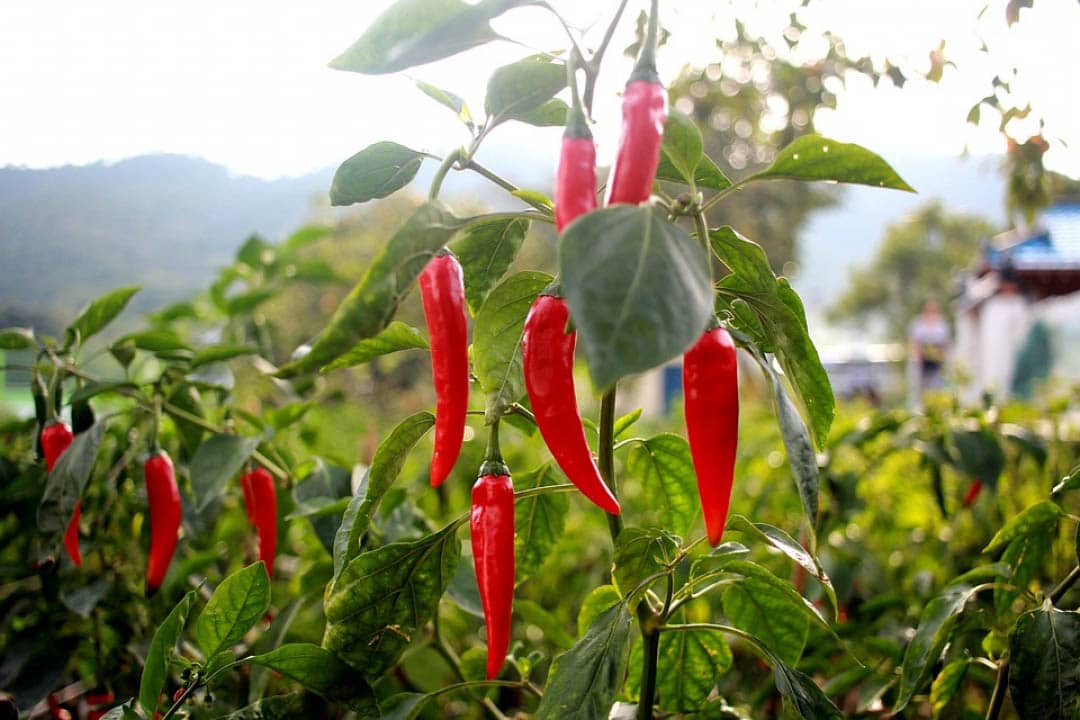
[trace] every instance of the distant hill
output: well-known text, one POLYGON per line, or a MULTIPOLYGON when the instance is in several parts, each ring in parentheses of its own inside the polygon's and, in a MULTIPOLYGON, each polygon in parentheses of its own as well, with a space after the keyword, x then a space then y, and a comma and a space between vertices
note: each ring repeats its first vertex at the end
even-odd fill
POLYGON ((198 158, 173 155, 150 155, 108 164, 41 169, 0 168, 0 325, 27 323, 50 326, 54 330, 87 300, 114 286, 137 284, 145 286, 132 305, 136 311, 150 309, 204 287, 213 270, 229 262, 235 249, 253 232, 275 240, 301 225, 320 196, 324 197, 333 171, 329 169, 301 177, 270 181, 232 175, 222 167, 198 158))

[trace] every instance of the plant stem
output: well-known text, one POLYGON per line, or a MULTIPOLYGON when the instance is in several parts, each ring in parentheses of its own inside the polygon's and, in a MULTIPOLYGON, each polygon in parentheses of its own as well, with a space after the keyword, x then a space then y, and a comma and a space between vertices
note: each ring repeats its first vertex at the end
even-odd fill
POLYGON ((1049 596, 1050 602, 1056 605, 1064 596, 1072 586, 1080 577, 1080 565, 1078 565, 1052 590, 1049 596))
MULTIPOLYGON (((601 475, 613 495, 617 498, 617 489, 614 468, 614 426, 616 390, 614 386, 602 396, 599 428, 598 463, 601 475)), ((613 543, 621 532, 623 525, 621 515, 606 514, 613 543)))
POLYGON ((657 619, 643 599, 638 605, 637 612, 642 633, 643 647, 643 662, 641 678, 641 689, 638 703, 637 720, 652 720, 655 701, 660 632, 656 623, 657 619))
POLYGON ((986 716, 986 720, 997 720, 1003 705, 1006 693, 1008 683, 1009 665, 1009 659, 1006 657, 999 662, 997 674, 986 716))
POLYGON ((464 157, 464 151, 461 147, 447 155, 438 168, 432 180, 429 192, 429 200, 436 200, 440 192, 442 183, 450 169, 456 162, 464 157))
POLYGON ((616 28, 626 7, 628 0, 621 0, 620 4, 605 33, 599 46, 593 56, 584 66, 586 73, 586 81, 583 96, 583 102, 589 116, 592 116, 593 99, 601 61, 611 41, 616 28))

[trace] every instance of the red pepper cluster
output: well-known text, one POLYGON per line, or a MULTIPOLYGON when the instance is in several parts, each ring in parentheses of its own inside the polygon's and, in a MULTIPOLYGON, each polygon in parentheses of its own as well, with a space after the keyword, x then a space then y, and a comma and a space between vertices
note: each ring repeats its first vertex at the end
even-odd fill
MULTIPOLYGON (((523 376, 536 423, 557 464, 585 496, 608 513, 619 515, 620 505, 605 482, 589 448, 577 406, 573 375, 576 332, 568 332, 569 308, 554 286, 536 298, 525 321, 522 342, 523 376)), ((734 344, 728 332, 717 325, 707 329, 683 359, 687 431, 710 543, 719 544, 726 518, 732 485, 738 422, 737 367, 734 344)), ((430 481, 435 487, 446 479, 461 450, 468 395, 467 327, 462 269, 453 255, 445 251, 430 262, 419 278, 423 308, 429 329, 436 400, 435 443, 430 481)), ((488 638, 487 677, 492 680, 501 669, 508 648, 514 581, 514 491, 509 471, 491 448, 473 489, 470 522, 473 552, 488 638)), ((608 204, 647 202, 657 170, 666 116, 666 93, 655 72, 655 38, 646 43, 624 92, 622 134, 608 184, 608 204)), ((576 95, 561 145, 554 196, 557 232, 596 207, 595 145, 576 95)))

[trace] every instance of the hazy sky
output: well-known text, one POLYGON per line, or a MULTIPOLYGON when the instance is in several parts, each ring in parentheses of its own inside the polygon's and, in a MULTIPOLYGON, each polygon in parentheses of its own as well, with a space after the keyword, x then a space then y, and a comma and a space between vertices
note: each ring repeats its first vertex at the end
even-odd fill
MULTIPOLYGON (((240 173, 269 177, 298 174, 338 162, 370 143, 385 138, 437 153, 462 143, 466 135, 451 114, 418 92, 407 75, 369 77, 327 69, 326 63, 359 36, 388 0, 321 0, 309 3, 250 0, 163 2, 136 0, 0 2, 0 163, 38 167, 118 159, 151 151, 200 155, 240 173)), ((988 92, 988 79, 1017 65, 1022 72, 1013 87, 1048 119, 1046 134, 1053 142, 1048 165, 1080 176, 1080 100, 1073 77, 1080 8, 1075 0, 1039 0, 1010 31, 1003 21, 1004 0, 994 0, 981 19, 975 20, 986 0, 826 0, 812 5, 805 18, 812 27, 828 27, 845 39, 849 54, 906 59, 925 67, 928 51, 946 38, 946 55, 957 63, 936 86, 912 82, 902 91, 853 79, 835 111, 819 114, 819 130, 839 140, 860 142, 888 157, 910 152, 957 153, 966 145, 976 152, 1002 152, 992 112, 978 130, 963 122, 970 105, 988 92), (982 38, 995 52, 990 56, 976 52, 982 38), (1053 138, 1071 140, 1067 149, 1053 138)), ((547 12, 524 7, 497 19, 495 28, 523 44, 499 43, 409 73, 463 95, 477 112, 482 106, 484 85, 492 68, 536 50, 563 47, 561 30, 547 12)), ((662 22, 673 31, 675 42, 660 55, 662 75, 673 78, 683 62, 707 63, 715 55, 713 40, 730 27, 701 8, 729 6, 697 0, 662 1, 662 22)), ((609 155, 618 121, 616 92, 628 70, 619 60, 606 69, 596 111, 601 161, 609 155)), ((593 38, 616 4, 613 0, 552 0, 575 27, 593 27, 593 38)), ((737 14, 758 29, 782 27, 781 3, 735 2, 737 14)), ((555 146, 559 132, 505 127, 491 137, 494 142, 555 146)), ((647 2, 632 0, 611 54, 613 60, 632 37, 632 19, 647 2)))

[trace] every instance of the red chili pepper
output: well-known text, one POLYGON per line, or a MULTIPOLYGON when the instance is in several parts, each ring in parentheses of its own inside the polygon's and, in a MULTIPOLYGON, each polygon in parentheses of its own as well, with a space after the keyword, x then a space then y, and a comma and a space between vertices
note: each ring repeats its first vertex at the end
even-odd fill
POLYGON ((445 251, 431 260, 419 277, 422 304, 430 335, 433 380, 436 394, 435 437, 430 478, 432 487, 440 485, 450 473, 460 453, 464 432, 469 390, 467 323, 462 267, 451 253, 445 251))
POLYGON ((967 490, 962 502, 962 507, 967 508, 973 504, 983 489, 983 484, 981 479, 977 478, 972 481, 967 490))
MULTIPOLYGON (((73 441, 73 434, 70 428, 63 422, 54 422, 43 429, 40 437, 47 470, 51 472, 56 462, 73 441)), ((82 561, 79 543, 79 523, 81 515, 81 501, 77 501, 73 514, 64 534, 64 547, 75 566, 81 566, 82 561)))
POLYGON ((732 338, 724 328, 716 327, 705 332, 683 358, 683 384, 687 433, 709 540, 714 547, 720 542, 727 516, 732 488, 738 429, 738 388, 736 350, 732 338))
POLYGON ((277 528, 277 515, 276 490, 273 478, 267 470, 261 467, 241 476, 241 483, 245 497, 245 505, 249 519, 257 532, 259 548, 259 559, 264 562, 268 576, 272 578, 272 573, 276 550, 277 528))
POLYGON ((541 295, 535 300, 525 321, 522 348, 523 371, 526 387, 537 425, 545 442, 562 470, 585 496, 608 513, 619 515, 620 505, 603 480, 589 449, 582 422, 578 413, 573 375, 576 332, 565 333, 569 314, 568 306, 563 299, 549 295, 541 295))
POLYGON ((515 573, 514 542, 514 491, 508 469, 500 462, 487 461, 481 467, 481 475, 474 485, 471 493, 472 505, 470 520, 471 539, 477 580, 483 608, 487 635, 487 654, 486 675, 489 680, 496 678, 503 665, 509 645, 515 573))
POLYGON ((146 582, 147 593, 152 595, 159 589, 164 579, 175 550, 181 519, 181 503, 173 465, 167 453, 159 450, 144 462, 144 472, 147 488, 151 537, 146 582))
POLYGON ((595 145, 581 108, 574 108, 570 113, 563 137, 555 181, 555 216, 557 233, 561 233, 563 228, 579 216, 596 208, 595 145))
POLYGON ((657 9, 655 0, 649 18, 648 33, 637 62, 625 88, 622 109, 622 130, 616 156, 609 176, 607 205, 620 203, 639 204, 649 199, 658 164, 666 116, 666 93, 657 73, 655 59, 657 32, 657 9))

